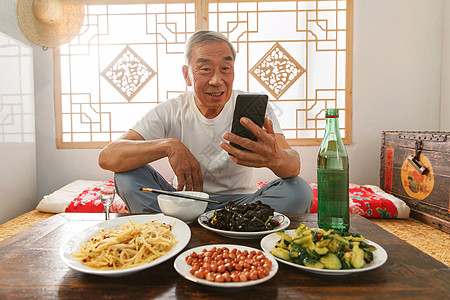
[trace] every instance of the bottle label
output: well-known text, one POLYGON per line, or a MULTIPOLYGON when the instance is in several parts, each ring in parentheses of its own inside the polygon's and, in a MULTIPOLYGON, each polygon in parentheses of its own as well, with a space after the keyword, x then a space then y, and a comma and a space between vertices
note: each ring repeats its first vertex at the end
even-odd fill
POLYGON ((333 170, 318 168, 318 219, 319 227, 324 228, 333 228, 341 230, 348 230, 349 224, 349 188, 348 171, 344 170, 333 170))
POLYGON ((318 193, 325 195, 326 193, 328 201, 334 198, 337 200, 341 199, 344 195, 347 200, 349 187, 348 178, 348 171, 344 170, 326 169, 318 168, 318 193))

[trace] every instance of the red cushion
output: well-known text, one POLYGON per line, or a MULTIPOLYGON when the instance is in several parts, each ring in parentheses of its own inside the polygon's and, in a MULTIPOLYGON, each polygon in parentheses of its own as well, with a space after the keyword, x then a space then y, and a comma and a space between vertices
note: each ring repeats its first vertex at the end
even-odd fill
MULTIPOLYGON (((89 187, 85 190, 80 193, 79 196, 74 199, 65 210, 65 212, 77 212, 96 213, 100 213, 104 211, 104 207, 100 199, 100 190, 102 186, 114 186, 114 183, 111 181, 104 181, 95 184, 89 187)), ((110 212, 115 213, 127 213, 129 212, 125 204, 121 198, 116 194, 113 203, 110 208, 110 212)))
MULTIPOLYGON (((349 203, 350 213, 360 215, 369 218, 397 218, 398 211, 396 206, 389 200, 376 193, 369 188, 354 184, 349 184, 349 203)), ((309 183, 313 191, 313 205, 310 213, 317 213, 318 208, 317 193, 317 183, 309 183)), ((269 182, 258 182, 258 188, 260 188, 269 182)))
MULTIPOLYGON (((349 202, 350 212, 353 214, 357 214, 365 217, 372 218, 397 218, 397 209, 395 205, 388 199, 384 198, 378 194, 374 193, 370 188, 365 187, 354 184, 350 184, 349 189, 349 202)), ((312 187, 314 195, 314 199, 313 206, 310 213, 317 213, 317 183, 310 183, 311 188, 312 187)))
MULTIPOLYGON (((397 208, 391 201, 375 193, 369 188, 350 183, 349 196, 350 213, 370 218, 397 218, 397 208)), ((104 211, 104 207, 100 200, 100 188, 105 185, 110 186, 114 186, 113 181, 103 181, 89 187, 78 195, 65 210, 67 212, 95 212, 100 213, 104 211)), ((110 212, 117 213, 125 213, 129 212, 123 200, 116 194, 114 201, 110 209, 110 212)), ((317 183, 309 183, 313 191, 314 198, 312 208, 310 213, 317 213, 317 183)), ((263 181, 265 182, 257 182, 258 188, 260 188, 269 182, 263 181)))

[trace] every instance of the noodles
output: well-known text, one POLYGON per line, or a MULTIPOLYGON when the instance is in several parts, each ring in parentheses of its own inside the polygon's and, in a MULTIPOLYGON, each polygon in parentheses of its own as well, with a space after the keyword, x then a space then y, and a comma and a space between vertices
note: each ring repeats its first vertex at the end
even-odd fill
POLYGON ((158 258, 167 254, 173 246, 177 243, 172 232, 173 225, 158 223, 153 221, 141 224, 135 223, 129 220, 129 223, 124 223, 118 228, 114 228, 106 230, 101 230, 88 242, 82 244, 79 250, 72 255, 77 258, 85 265, 97 269, 107 270, 116 269, 124 269, 134 267, 148 263, 158 258))

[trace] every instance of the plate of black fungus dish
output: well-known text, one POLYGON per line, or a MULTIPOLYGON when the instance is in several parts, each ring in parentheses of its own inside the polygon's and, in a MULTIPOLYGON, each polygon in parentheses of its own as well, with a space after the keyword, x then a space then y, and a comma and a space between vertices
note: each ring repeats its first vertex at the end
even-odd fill
POLYGON ((271 233, 286 229, 290 225, 290 221, 288 217, 280 213, 275 212, 270 206, 260 202, 238 205, 231 201, 225 205, 224 209, 210 211, 206 212, 198 217, 198 223, 203 227, 218 234, 228 237, 242 239, 254 239, 259 238, 271 233))

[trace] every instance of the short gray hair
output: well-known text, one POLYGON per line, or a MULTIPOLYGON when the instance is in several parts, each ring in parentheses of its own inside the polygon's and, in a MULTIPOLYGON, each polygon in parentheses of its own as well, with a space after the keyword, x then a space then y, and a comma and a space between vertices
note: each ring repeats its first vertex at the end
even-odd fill
POLYGON ((185 45, 185 62, 188 66, 191 58, 191 54, 194 48, 198 45, 213 42, 226 42, 232 51, 234 61, 236 57, 236 52, 232 44, 227 37, 220 33, 213 31, 204 30, 200 30, 193 34, 188 40, 185 45))

